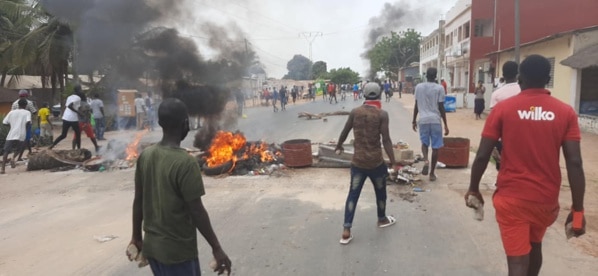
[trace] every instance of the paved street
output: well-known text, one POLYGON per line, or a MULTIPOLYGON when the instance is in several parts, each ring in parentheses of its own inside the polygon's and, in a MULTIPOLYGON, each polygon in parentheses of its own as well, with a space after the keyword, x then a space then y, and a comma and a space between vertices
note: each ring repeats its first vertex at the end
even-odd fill
MULTIPOLYGON (((349 178, 348 169, 325 169, 290 169, 285 176, 275 177, 262 176, 204 177, 207 194, 203 199, 224 249, 233 261, 233 275, 506 275, 506 263, 491 205, 486 207, 486 219, 482 222, 473 221, 471 210, 464 207, 462 196, 469 180, 469 169, 445 169, 438 171, 439 180, 431 185, 424 181, 422 187, 431 191, 417 194, 411 203, 404 198, 411 188, 394 184, 388 187, 389 197, 386 211, 398 219, 397 225, 383 229, 376 228, 376 213, 373 188, 367 182, 359 202, 353 230, 354 240, 348 245, 340 245, 344 204, 349 178)), ((83 172, 78 170, 54 173, 42 172, 26 172, 20 167, 20 173, 9 172, 0 179, 0 275, 152 275, 149 268, 139 269, 126 259, 124 252, 130 238, 133 189, 133 169, 111 172, 83 172), (93 238, 102 235, 116 235, 116 239, 102 243, 93 238)), ((347 116, 330 116, 327 121, 297 118, 297 112, 304 111, 313 113, 349 110, 361 103, 351 100, 332 105, 319 98, 315 103, 307 102, 288 106, 286 112, 272 112, 272 107, 257 107, 246 109, 247 118, 239 120, 238 127, 251 140, 262 140, 280 143, 290 139, 304 138, 324 143, 337 139, 347 116)), ((545 238, 543 275, 592 275, 598 268, 598 260, 565 240, 562 224, 558 223, 548 230, 545 238)), ((390 103, 382 103, 391 116, 391 134, 393 141, 403 140, 419 153, 417 136, 410 128, 411 110, 395 99, 390 103)), ((200 259, 204 275, 213 275, 206 267, 211 257, 208 244, 199 237, 200 259)), ((489 169, 481 183, 488 203, 492 190, 488 188, 497 173, 489 169)), ((144 139, 156 142, 160 134, 154 131, 144 139)), ((132 136, 132 133, 111 133, 109 138, 132 136)), ((191 147, 191 133, 182 146, 191 147)))

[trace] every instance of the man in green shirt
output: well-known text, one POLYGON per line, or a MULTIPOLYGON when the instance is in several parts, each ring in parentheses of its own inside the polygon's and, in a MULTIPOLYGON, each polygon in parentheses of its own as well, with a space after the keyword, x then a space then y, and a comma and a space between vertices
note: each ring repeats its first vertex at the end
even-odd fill
POLYGON ((212 228, 208 214, 203 205, 201 198, 205 193, 198 162, 180 147, 180 143, 186 136, 189 130, 188 114, 184 103, 176 99, 165 99, 158 108, 159 123, 163 130, 162 141, 144 150, 137 161, 135 177, 135 196, 133 204, 133 230, 131 242, 148 260, 154 275, 200 275, 196 233, 197 228, 212 248, 218 274, 226 273, 230 275, 231 269, 231 261, 222 249, 212 228), (142 221, 145 234, 142 240, 142 221))

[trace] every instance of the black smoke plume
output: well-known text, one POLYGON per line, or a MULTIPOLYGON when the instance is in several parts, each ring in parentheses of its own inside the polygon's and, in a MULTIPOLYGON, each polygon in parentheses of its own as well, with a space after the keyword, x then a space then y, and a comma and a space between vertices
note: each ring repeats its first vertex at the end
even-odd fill
POLYGON ((139 79, 150 79, 158 84, 156 93, 160 93, 164 97, 176 97, 186 102, 190 115, 205 117, 212 127, 203 135, 209 140, 221 126, 220 119, 231 91, 241 78, 247 75, 250 68, 258 63, 255 53, 244 39, 245 35, 237 25, 233 24, 222 26, 196 18, 187 22, 200 22, 192 29, 198 29, 207 39, 207 46, 216 51, 218 56, 210 60, 203 59, 194 41, 188 37, 182 36, 176 29, 163 26, 165 22, 185 22, 185 9, 191 1, 179 0, 41 0, 42 4, 47 11, 62 20, 67 21, 74 31, 77 44, 77 52, 74 60, 78 72, 85 74, 100 70, 104 75, 106 90, 111 91, 121 88, 149 89, 141 83, 139 79))

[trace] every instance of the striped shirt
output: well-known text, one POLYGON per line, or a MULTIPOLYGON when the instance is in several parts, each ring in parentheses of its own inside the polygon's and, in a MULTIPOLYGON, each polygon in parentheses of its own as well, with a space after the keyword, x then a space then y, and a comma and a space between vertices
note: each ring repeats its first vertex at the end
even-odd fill
MULTIPOLYGON (((26 110, 30 111, 32 115, 36 114, 38 110, 33 102, 27 99, 27 105, 26 110)), ((12 103, 11 110, 15 110, 19 109, 19 107, 18 103, 20 99, 19 99, 12 103)))

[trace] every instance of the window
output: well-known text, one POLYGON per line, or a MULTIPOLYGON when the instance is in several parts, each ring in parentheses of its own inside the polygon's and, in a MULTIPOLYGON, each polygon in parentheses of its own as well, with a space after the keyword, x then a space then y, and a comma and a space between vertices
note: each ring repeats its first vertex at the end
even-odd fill
POLYGON ((464 38, 469 38, 470 36, 470 23, 469 21, 463 25, 464 27, 464 38))
POLYGON ((458 31, 458 40, 457 40, 458 42, 462 40, 463 39, 462 30, 462 26, 459 26, 458 31))
POLYGON ((551 76, 549 83, 547 84, 547 88, 553 88, 554 82, 554 78, 555 62, 555 58, 553 57, 549 58, 547 58, 550 63, 551 67, 550 72, 550 78, 551 76))
POLYGON ((489 37, 493 36, 493 23, 492 19, 477 19, 473 22, 475 22, 474 27, 474 36, 477 37, 489 37))

